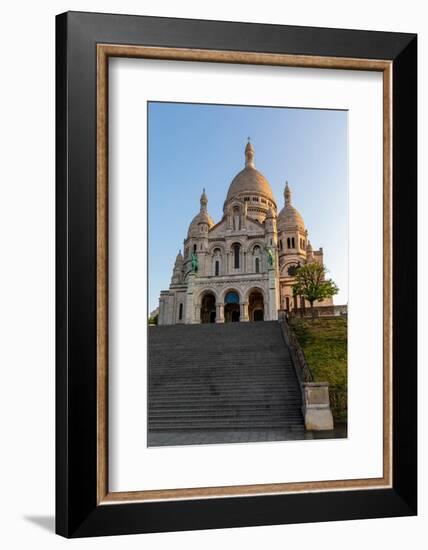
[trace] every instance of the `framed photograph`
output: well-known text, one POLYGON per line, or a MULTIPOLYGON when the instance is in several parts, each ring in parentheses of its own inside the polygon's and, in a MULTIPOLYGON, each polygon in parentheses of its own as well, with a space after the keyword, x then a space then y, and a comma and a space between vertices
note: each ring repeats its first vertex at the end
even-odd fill
POLYGON ((413 515, 417 513, 416 246, 416 142, 417 36, 409 34, 71 12, 56 16, 57 216, 56 526, 60 536, 75 537, 413 515))

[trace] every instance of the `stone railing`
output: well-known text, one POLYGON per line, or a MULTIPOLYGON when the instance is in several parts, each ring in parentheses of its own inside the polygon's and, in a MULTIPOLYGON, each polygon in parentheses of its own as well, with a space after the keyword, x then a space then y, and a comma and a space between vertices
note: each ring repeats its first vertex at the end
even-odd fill
POLYGON ((278 317, 285 343, 289 349, 292 361, 301 390, 302 396, 302 410, 305 422, 305 429, 318 431, 325 430, 332 430, 334 427, 333 418, 330 406, 329 391, 329 384, 326 382, 314 382, 312 374, 308 365, 302 349, 296 337, 288 323, 286 313, 280 311, 278 317))
MULTIPOLYGON (((347 305, 333 305, 331 306, 314 306, 313 313, 315 317, 347 317, 347 305)), ((294 309, 289 312, 289 317, 312 317, 312 312, 310 307, 305 307, 304 309, 300 308, 294 309)), ((287 313, 285 310, 279 310, 285 314, 287 313)))
POLYGON ((291 329, 287 320, 285 312, 279 311, 279 316, 278 318, 281 325, 284 339, 287 346, 289 348, 294 368, 298 379, 300 383, 309 382, 313 382, 313 377, 301 347, 295 335, 291 329))

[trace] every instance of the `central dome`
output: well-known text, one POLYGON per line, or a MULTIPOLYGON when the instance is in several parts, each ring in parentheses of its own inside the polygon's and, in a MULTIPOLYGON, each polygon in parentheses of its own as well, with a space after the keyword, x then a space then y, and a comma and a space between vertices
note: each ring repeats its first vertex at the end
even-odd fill
POLYGON ((245 168, 237 174, 230 184, 226 199, 226 203, 233 199, 247 194, 252 195, 259 195, 272 202, 276 206, 275 200, 269 183, 263 174, 254 167, 254 150, 252 144, 248 142, 245 149, 245 168))
POLYGON ((273 202, 275 202, 270 185, 264 175, 252 166, 246 166, 243 170, 236 175, 229 188, 226 200, 229 200, 245 193, 258 194, 262 195, 273 202))

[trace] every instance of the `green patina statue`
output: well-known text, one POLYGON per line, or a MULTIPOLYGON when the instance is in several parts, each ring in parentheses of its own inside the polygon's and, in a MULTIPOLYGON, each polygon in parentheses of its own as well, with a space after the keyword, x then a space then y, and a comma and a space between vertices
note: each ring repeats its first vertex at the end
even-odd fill
POLYGON ((198 264, 199 266, 198 258, 196 254, 192 254, 191 263, 192 268, 192 272, 197 273, 198 271, 198 264))
POLYGON ((267 250, 267 254, 269 267, 273 267, 275 263, 275 259, 273 249, 270 247, 268 247, 267 250))

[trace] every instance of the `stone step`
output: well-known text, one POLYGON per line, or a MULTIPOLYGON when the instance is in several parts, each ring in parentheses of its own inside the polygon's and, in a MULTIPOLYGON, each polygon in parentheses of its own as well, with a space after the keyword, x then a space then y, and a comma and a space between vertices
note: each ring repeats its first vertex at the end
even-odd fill
POLYGON ((252 388, 266 390, 277 390, 279 385, 285 392, 289 389, 294 389, 298 387, 294 380, 283 381, 283 379, 270 381, 266 381, 258 379, 243 382, 239 380, 234 381, 222 380, 203 379, 194 381, 184 380, 170 381, 164 384, 162 382, 156 383, 151 383, 149 386, 152 391, 155 391, 159 388, 164 389, 176 389, 180 390, 187 389, 197 391, 201 389, 207 389, 216 387, 233 391, 245 391, 252 388))
MULTIPOLYGON (((254 358, 244 358, 239 365, 235 364, 230 364, 222 358, 220 365, 218 356, 215 360, 215 365, 205 361, 204 358, 199 358, 197 362, 193 363, 177 363, 176 357, 170 365, 167 360, 159 357, 151 358, 150 362, 151 366, 157 369, 164 369, 165 373, 187 373, 191 374, 198 373, 208 373, 241 374, 245 372, 256 375, 261 375, 273 373, 281 373, 294 371, 291 362, 281 361, 277 362, 265 356, 263 360, 268 360, 269 364, 265 367, 261 363, 254 362, 254 358)), ((159 370, 160 373, 164 372, 159 370)))
POLYGON ((162 391, 167 389, 181 391, 187 390, 196 392, 204 390, 208 392, 213 389, 219 388, 223 390, 228 390, 236 393, 245 392, 249 390, 264 391, 277 390, 287 393, 287 391, 297 391, 299 387, 295 382, 291 380, 287 382, 282 381, 277 384, 270 384, 256 380, 251 383, 244 384, 239 382, 235 383, 222 382, 207 380, 201 380, 203 381, 185 382, 176 381, 176 383, 158 384, 149 385, 150 391, 162 391))
POLYGON ((179 350, 175 350, 174 356, 164 354, 164 351, 157 353, 151 347, 152 358, 151 360, 154 365, 162 365, 164 364, 170 368, 200 368, 227 369, 252 368, 255 370, 270 370, 270 368, 287 366, 291 367, 291 361, 288 356, 280 356, 276 355, 271 357, 273 353, 252 354, 251 363, 248 363, 248 356, 238 356, 234 357, 227 354, 227 350, 225 350, 220 363, 219 358, 218 351, 211 356, 207 354, 200 356, 191 356, 187 357, 180 353, 179 350), (268 355, 269 362, 265 361, 268 355))
POLYGON ((173 428, 176 426, 186 426, 189 428, 199 428, 201 425, 214 427, 227 426, 246 427, 251 429, 263 426, 278 428, 282 426, 303 426, 302 417, 289 418, 279 418, 267 416, 264 418, 234 418, 230 417, 222 418, 201 418, 151 419, 150 424, 150 428, 159 428, 168 427, 173 428))
POLYGON ((149 427, 149 432, 156 431, 174 432, 175 431, 214 430, 262 430, 281 429, 292 430, 304 434, 304 427, 300 424, 290 424, 278 422, 261 422, 253 424, 249 424, 235 420, 229 423, 220 421, 211 423, 202 422, 195 424, 173 424, 162 425, 154 423, 149 427))
MULTIPOLYGON (((164 421, 171 421, 172 423, 184 421, 195 422, 202 420, 212 421, 215 420, 224 420, 231 421, 235 419, 242 420, 251 423, 268 420, 275 421, 284 421, 284 413, 276 413, 272 412, 268 413, 261 413, 254 412, 253 414, 247 413, 244 414, 218 411, 217 413, 210 412, 205 414, 202 410, 197 413, 193 411, 191 413, 181 414, 177 413, 169 414, 160 413, 156 414, 150 413, 149 418, 151 422, 164 421)), ((299 422, 301 419, 301 414, 288 412, 287 415, 287 421, 295 421, 299 422)))
POLYGON ((276 369, 257 370, 253 370, 244 366, 238 370, 234 368, 218 370, 208 367, 193 367, 190 369, 182 369, 178 367, 167 368, 163 367, 164 370, 160 370, 155 363, 151 363, 151 369, 159 369, 152 373, 150 378, 155 379, 159 378, 162 379, 168 376, 183 378, 225 378, 229 379, 242 378, 247 379, 252 378, 269 379, 272 377, 280 378, 286 376, 290 376, 294 375, 294 370, 289 366, 282 366, 276 369))
POLYGON ((171 401, 165 400, 161 402, 153 402, 149 403, 149 411, 194 410, 192 411, 202 410, 206 411, 215 410, 262 410, 264 411, 269 410, 273 411, 276 410, 291 411, 299 409, 300 411, 301 401, 296 400, 284 402, 272 402, 266 403, 266 401, 252 404, 247 401, 239 401, 224 403, 213 400, 209 401, 191 401, 187 400, 179 401, 171 401))
POLYGON ((215 404, 219 406, 229 404, 246 404, 253 406, 267 404, 271 405, 276 404, 295 404, 301 402, 301 396, 299 392, 294 392, 282 393, 280 396, 272 395, 272 392, 252 392, 242 393, 220 392, 177 393, 173 392, 167 393, 157 392, 152 395, 149 400, 149 404, 167 402, 176 403, 187 402, 194 405, 198 404, 209 403, 215 404))
POLYGON ((297 414, 296 407, 292 406, 286 407, 260 407, 256 408, 244 407, 224 407, 220 408, 212 407, 184 407, 179 407, 149 408, 149 416, 152 417, 163 415, 167 416, 176 415, 197 415, 202 414, 207 415, 226 414, 243 415, 264 414, 262 415, 271 414, 290 415, 297 414))
POLYGON ((149 400, 149 407, 170 405, 175 407, 176 406, 188 405, 192 407, 209 406, 217 407, 232 406, 245 406, 249 407, 266 406, 295 406, 300 404, 301 400, 298 395, 288 398, 281 397, 277 399, 266 399, 266 396, 260 395, 253 399, 243 396, 237 397, 233 399, 221 396, 218 398, 215 396, 208 396, 199 399, 192 396, 187 400, 187 396, 184 400, 174 396, 165 398, 158 397, 149 400))
POLYGON ((149 400, 149 405, 167 403, 175 404, 187 403, 201 406, 205 403, 212 405, 216 405, 220 407, 227 404, 234 405, 244 404, 250 406, 277 404, 287 404, 294 405, 301 402, 301 396, 297 393, 278 396, 272 396, 271 392, 252 394, 239 394, 223 393, 219 394, 218 393, 180 394, 170 394, 158 393, 152 396, 149 400))
POLYGON ((151 364, 159 368, 164 368, 172 371, 179 370, 192 372, 200 369, 204 371, 213 370, 213 372, 240 372, 247 369, 251 372, 274 372, 293 368, 290 359, 275 356, 265 353, 259 357, 252 357, 246 356, 235 359, 227 357, 226 349, 220 360, 218 353, 212 357, 203 356, 188 358, 180 358, 180 351, 175 351, 174 357, 164 357, 160 354, 155 355, 152 349, 151 364))

